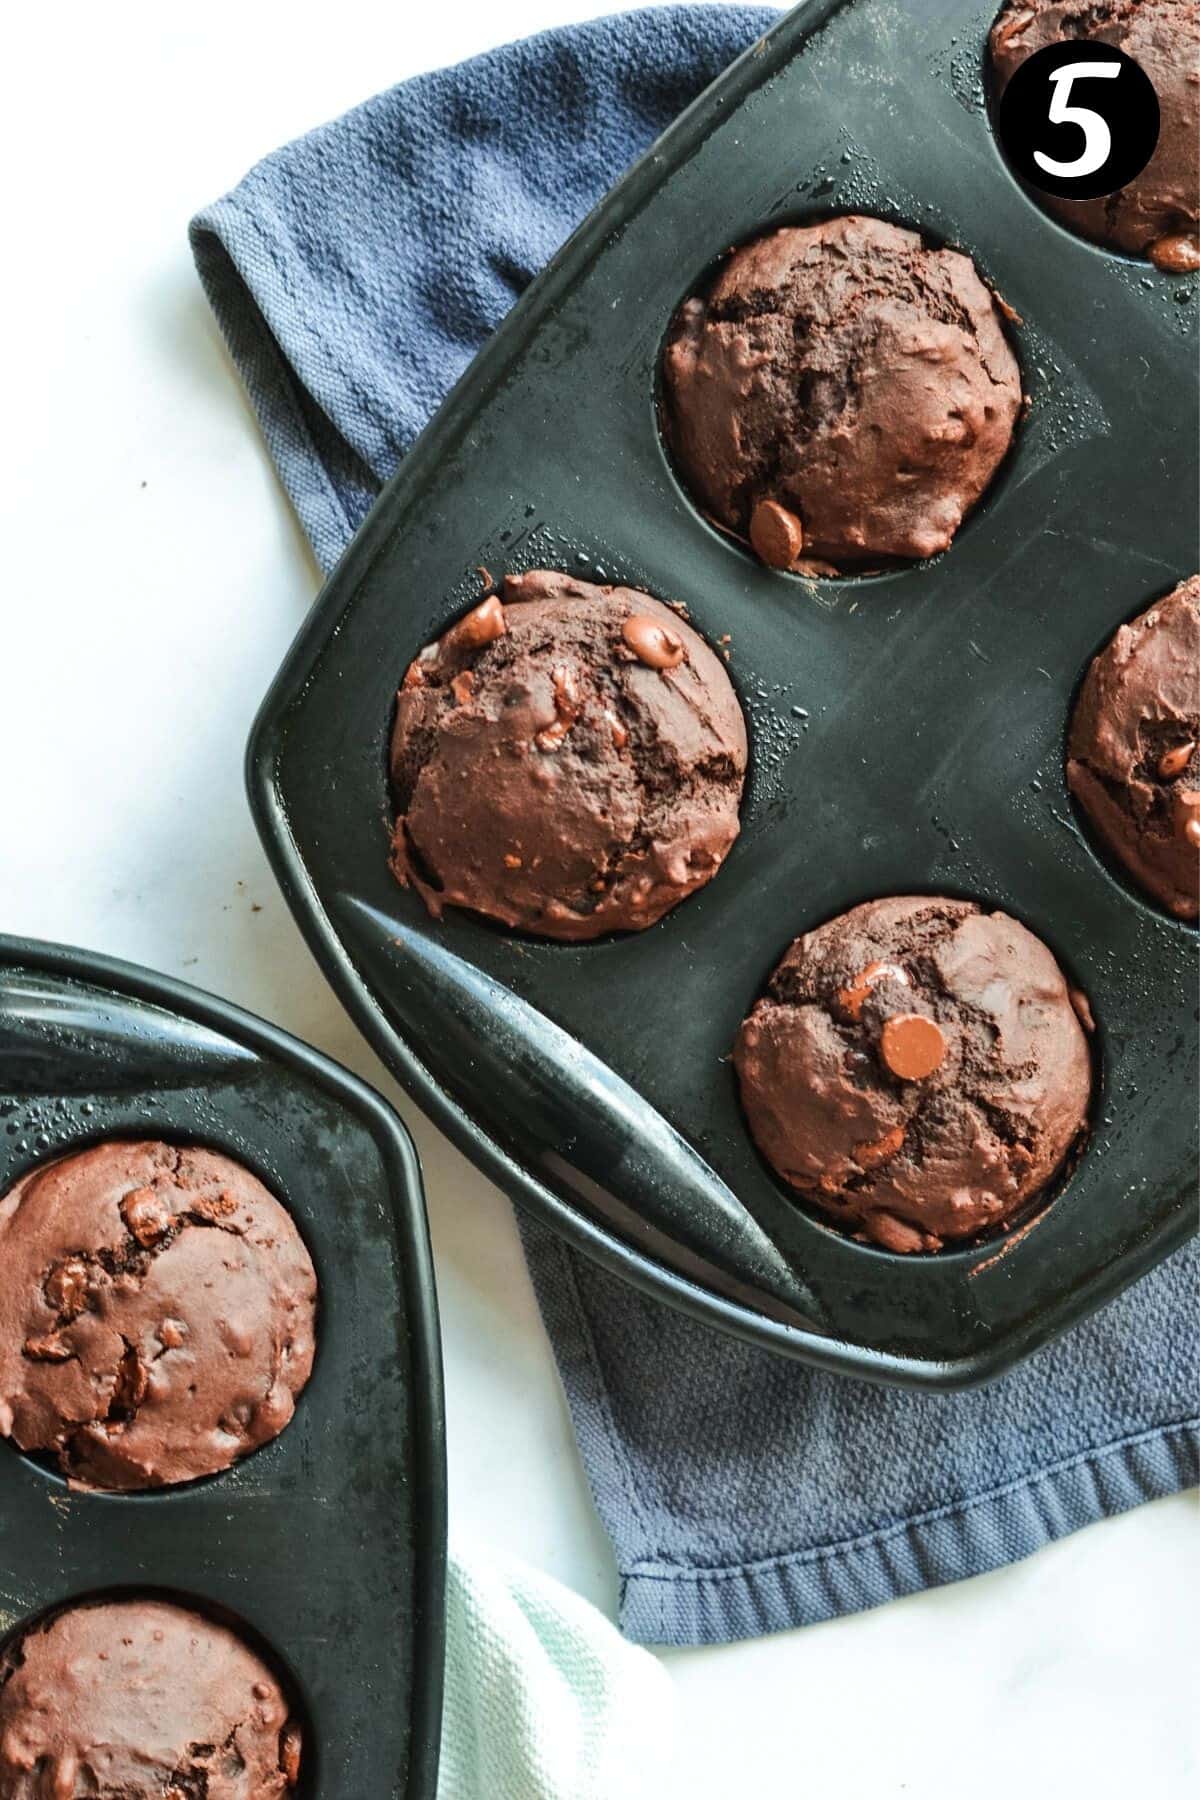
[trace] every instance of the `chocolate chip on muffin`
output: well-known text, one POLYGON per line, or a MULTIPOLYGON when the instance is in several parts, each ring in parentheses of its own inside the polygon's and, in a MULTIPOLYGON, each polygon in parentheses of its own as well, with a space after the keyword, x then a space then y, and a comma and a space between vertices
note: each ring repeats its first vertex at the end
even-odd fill
POLYGON ((984 493, 1009 445, 1022 400, 1019 367, 1002 328, 1000 307, 964 253, 926 246, 916 233, 871 217, 843 216, 768 233, 733 252, 706 295, 686 301, 675 320, 665 354, 665 424, 676 461, 695 498, 717 523, 747 541, 769 566, 834 571, 932 555, 948 547, 963 519, 984 493))
POLYGON ((1193 576, 1118 631, 1089 667, 1074 711, 1069 736, 1067 771, 1069 787, 1103 843, 1150 895, 1176 917, 1194 921, 1200 912, 1200 575, 1193 576))
POLYGON ((36 1623, 11 1641, 0 1658, 0 1792, 6 1800, 71 1800, 84 1794, 134 1800, 275 1800, 293 1790, 299 1778, 303 1736, 274 1674, 238 1635, 224 1626, 176 1605, 148 1599, 77 1604, 36 1623))
POLYGON ((447 906, 465 908, 530 932, 561 940, 587 940, 608 932, 644 929, 714 877, 736 837, 747 756, 745 722, 725 667, 706 642, 672 609, 636 589, 590 585, 553 571, 513 575, 411 663, 399 693, 391 746, 391 780, 396 812, 391 866, 399 882, 416 888, 435 917, 447 906))
POLYGON ((1152 157, 1138 176, 1114 193, 1089 200, 1068 200, 1042 194, 1038 201, 1065 224, 1087 238, 1151 260, 1166 272, 1193 272, 1200 263, 1200 0, 1010 0, 994 23, 989 40, 992 65, 1000 93, 1016 71, 1034 52, 1072 38, 1113 45, 1136 61, 1155 89, 1160 113, 1159 137, 1152 157))
POLYGON ((783 1179, 843 1229, 896 1252, 932 1251, 1006 1222, 1051 1181, 1085 1129, 1091 1086, 1091 1060, 1077 1006, 1050 950, 1020 923, 967 901, 898 896, 865 903, 795 940, 737 1035, 734 1059, 750 1129, 763 1155, 783 1179))
POLYGON ((25 1451, 54 1453, 66 1474, 82 1485, 117 1490, 151 1488, 217 1473, 285 1429, 312 1368, 317 1287, 311 1260, 288 1212, 246 1168, 215 1152, 154 1142, 110 1142, 57 1160, 25 1175, 0 1201, 0 1432, 25 1451))

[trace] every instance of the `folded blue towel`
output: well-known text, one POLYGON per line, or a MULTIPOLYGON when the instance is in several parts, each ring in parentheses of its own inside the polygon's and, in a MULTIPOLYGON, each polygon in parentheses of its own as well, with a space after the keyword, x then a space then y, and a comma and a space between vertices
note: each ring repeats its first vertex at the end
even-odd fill
MULTIPOLYGON (((1178 1253, 1108 1308, 986 1390, 942 1396, 887 1390, 807 1370, 722 1336, 630 1290, 527 1221, 524 1245, 569 1399, 585 1465, 622 1574, 621 1626, 631 1638, 670 1644, 712 1643, 815 1621, 1003 1564, 1100 1517, 1196 1482, 1199 1457, 1196 1244, 1178 1253)), ((322 567, 332 566, 407 447, 531 277, 633 159, 776 15, 762 8, 688 5, 658 8, 547 34, 400 85, 267 159, 191 225, 195 261, 285 484, 322 567)))

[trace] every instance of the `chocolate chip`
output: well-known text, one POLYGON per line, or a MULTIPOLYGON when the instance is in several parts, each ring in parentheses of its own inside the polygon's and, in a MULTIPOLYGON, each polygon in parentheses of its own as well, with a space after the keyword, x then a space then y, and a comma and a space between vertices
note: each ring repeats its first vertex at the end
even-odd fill
POLYGON ((552 723, 535 734, 535 742, 539 750, 548 753, 556 752, 579 716, 580 700, 577 682, 571 670, 565 666, 553 669, 552 680, 556 717, 552 723))
POLYGON ((72 1751, 64 1751, 54 1759, 43 1780, 42 1792, 48 1800, 72 1800, 78 1791, 78 1780, 81 1766, 77 1757, 72 1751))
POLYGON ((30 1337, 23 1344, 24 1354, 33 1360, 49 1362, 64 1362, 71 1359, 76 1353, 71 1346, 57 1333, 52 1333, 40 1338, 30 1337))
POLYGON ((1095 1032, 1095 1020, 1088 997, 1081 989, 1073 987, 1068 990, 1071 1004, 1084 1030, 1090 1035, 1095 1032))
POLYGON ((1175 790, 1174 801, 1174 821, 1176 833, 1194 847, 1200 847, 1200 789, 1175 790))
POLYGON ((897 1125, 877 1141, 858 1144, 854 1149, 854 1159, 862 1169, 869 1169, 888 1160, 899 1151, 904 1142, 906 1133, 903 1125, 897 1125))
POLYGON ((279 1765, 289 1787, 294 1787, 299 1779, 301 1762, 302 1736, 300 1728, 295 1722, 289 1722, 283 1729, 280 1736, 279 1765))
POLYGON ((682 639, 663 623, 649 616, 635 615, 625 620, 622 629, 622 637, 627 646, 643 664, 660 671, 676 667, 685 659, 685 649, 682 639))
POLYGON ((1196 742, 1188 740, 1171 748, 1163 753, 1157 765, 1157 773, 1160 778, 1166 780, 1173 779, 1185 771, 1196 748, 1196 742))
POLYGON ((850 985, 840 990, 837 995, 837 1003, 850 1017, 856 1020, 860 1017, 863 1006, 873 986, 886 977, 906 987, 910 985, 909 978, 904 969, 897 964, 876 960, 866 966, 850 985))
POLYGON ((47 1300, 57 1313, 68 1319, 73 1319, 86 1308, 91 1282, 91 1270, 81 1258, 71 1257, 55 1265, 47 1276, 43 1290, 47 1300))
POLYGON ((126 1195, 120 1204, 121 1215, 127 1228, 144 1248, 159 1241, 170 1229, 172 1216, 164 1201, 152 1188, 143 1188, 126 1195))
POLYGON ((110 1421, 119 1422, 131 1416, 137 1409, 145 1395, 148 1382, 148 1373, 134 1346, 127 1341, 119 1367, 116 1386, 109 1407, 108 1417, 110 1421))
POLYGON ((790 569, 803 550, 804 536, 802 521, 793 513, 774 500, 766 499, 758 502, 751 517, 749 531, 751 544, 757 556, 770 567, 782 570, 790 569))
POLYGON ((238 1209, 237 1197, 225 1190, 215 1195, 198 1195, 191 1201, 190 1211, 195 1215, 215 1222, 228 1217, 238 1209))
POLYGON ((610 710, 606 710, 604 715, 609 724, 613 745, 619 750, 625 748, 629 741, 629 732, 616 716, 610 710))
POLYGON ((936 1022, 921 1014, 896 1014, 885 1022, 881 1035, 880 1046, 884 1062, 893 1074, 904 1080, 922 1080, 934 1072, 945 1058, 948 1046, 944 1035, 936 1022))
POLYGON ((1190 273, 1200 269, 1200 239, 1181 233, 1166 235, 1154 241, 1147 252, 1150 261, 1161 271, 1171 273, 1190 273))
POLYGON ((876 1209, 869 1214, 866 1221, 869 1235, 886 1248, 900 1254, 909 1254, 921 1251, 926 1247, 926 1233, 883 1209, 876 1209))
POLYGON ((478 604, 444 634, 441 643, 443 648, 468 650, 480 648, 504 635, 507 629, 503 606, 498 597, 493 595, 478 604))

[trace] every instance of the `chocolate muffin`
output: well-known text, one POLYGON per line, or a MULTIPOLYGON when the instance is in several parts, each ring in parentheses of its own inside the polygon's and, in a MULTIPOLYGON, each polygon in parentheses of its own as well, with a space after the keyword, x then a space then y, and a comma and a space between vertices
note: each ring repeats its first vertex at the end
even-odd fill
POLYGON ((1067 783, 1102 841, 1146 891, 1177 918, 1196 920, 1200 907, 1200 577, 1188 579, 1117 633, 1090 665, 1073 714, 1068 744, 1067 783))
POLYGON ((249 1171, 221 1154, 155 1142, 111 1142, 63 1158, 26 1174, 0 1201, 0 1430, 25 1451, 52 1452, 66 1474, 85 1486, 117 1490, 152 1488, 216 1473, 284 1430, 313 1363, 316 1281, 311 1259, 287 1211, 249 1171))
POLYGON ((1019 922, 968 901, 899 896, 865 903, 795 940, 740 1030, 733 1054, 749 1125, 761 1152, 782 1177, 843 1229, 897 1252, 933 1251, 1003 1223, 1050 1182, 1085 1129, 1092 1065, 1080 1018, 1091 1019, 1083 996, 1072 996, 1051 951, 1019 922))
POLYGON ((411 664, 400 690, 391 745, 391 779, 396 811, 391 866, 400 883, 415 886, 435 918, 448 906, 467 908, 525 931, 563 940, 587 940, 608 932, 644 929, 713 877, 737 835, 747 751, 744 718, 724 666, 702 638, 673 610, 635 589, 584 584, 558 572, 506 576, 498 593, 482 601, 411 664))
POLYGON ((118 1800, 274 1800, 296 1786, 301 1760, 302 1738, 276 1677, 240 1637, 225 1627, 175 1605, 148 1599, 80 1604, 37 1622, 7 1647, 0 1659, 0 1793, 4 1800, 72 1800, 85 1796, 110 1796, 118 1800))
POLYGON ((929 556, 946 549, 1004 458, 1022 401, 1020 371, 1003 330, 998 304, 964 253, 926 246, 918 234, 872 217, 840 216, 801 228, 780 228, 734 251, 705 297, 687 300, 674 322, 665 354, 665 424, 676 461, 698 501, 719 525, 748 540, 760 558, 774 567, 827 571, 929 556))
POLYGON ((998 91, 1002 93, 1013 73, 1029 56, 1051 44, 1074 38, 1115 45, 1138 63, 1156 90, 1160 111, 1159 139, 1150 161, 1135 179, 1111 195, 1076 202, 1039 194, 1039 203, 1073 230, 1090 239, 1151 260, 1164 271, 1189 272, 1200 266, 1200 0, 1010 0, 995 22, 990 35, 990 53, 998 91))

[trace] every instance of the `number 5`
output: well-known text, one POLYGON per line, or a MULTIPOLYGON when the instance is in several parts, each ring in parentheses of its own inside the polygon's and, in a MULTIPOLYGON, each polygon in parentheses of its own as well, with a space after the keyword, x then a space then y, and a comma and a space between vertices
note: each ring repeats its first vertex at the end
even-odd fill
POLYGON ((1076 78, 1117 78, 1121 72, 1121 64, 1117 62, 1084 61, 1064 65, 1049 76, 1053 90, 1048 113, 1049 122, 1057 124, 1065 123, 1078 125, 1084 134, 1084 146, 1079 156, 1071 161, 1056 160, 1035 149, 1033 159, 1043 171, 1056 178, 1081 178, 1099 171, 1108 159, 1112 145, 1110 129, 1105 119, 1093 110, 1069 104, 1071 85, 1076 78))

